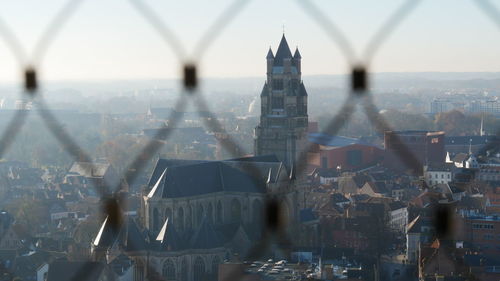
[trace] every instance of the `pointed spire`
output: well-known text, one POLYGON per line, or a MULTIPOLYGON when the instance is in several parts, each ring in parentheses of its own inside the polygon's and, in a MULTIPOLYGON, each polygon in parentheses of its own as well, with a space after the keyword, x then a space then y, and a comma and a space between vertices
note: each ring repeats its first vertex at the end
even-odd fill
POLYGON ((156 241, 160 243, 162 249, 171 250, 175 250, 181 248, 179 235, 177 233, 172 223, 170 218, 167 218, 160 231, 157 237, 156 236, 156 241))
POLYGON ((295 166, 293 163, 292 165, 289 178, 292 182, 293 181, 296 179, 296 171, 295 166))
POLYGON ((292 58, 292 55, 288 44, 284 34, 283 35, 276 53, 274 65, 277 66, 282 66, 283 64, 283 59, 292 58))
POLYGON ((272 168, 269 168, 268 175, 266 183, 269 184, 273 182, 272 177, 272 168))
POLYGON ((149 198, 153 197, 155 194, 163 179, 164 179, 165 174, 167 170, 168 169, 165 169, 154 186, 153 187, 150 192, 147 196, 149 198))
POLYGON ((274 59, 274 55, 272 51, 271 47, 269 47, 269 50, 267 54, 266 59, 274 59))
POLYGON ((296 59, 300 59, 302 58, 298 48, 298 47, 297 45, 293 58, 296 59))

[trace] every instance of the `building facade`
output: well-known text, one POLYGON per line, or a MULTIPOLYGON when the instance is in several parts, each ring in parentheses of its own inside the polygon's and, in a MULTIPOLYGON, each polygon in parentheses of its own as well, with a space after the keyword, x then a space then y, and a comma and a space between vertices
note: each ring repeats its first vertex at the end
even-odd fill
POLYGON ((266 57, 267 61, 267 78, 260 95, 261 101, 261 110, 260 123, 255 129, 255 134, 254 151, 255 155, 262 155, 275 154, 285 165, 289 170, 304 152, 307 140, 306 136, 308 124, 307 99, 307 93, 304 85, 301 79, 301 56, 297 48, 293 56, 284 35, 283 35, 275 56, 270 48, 266 57))

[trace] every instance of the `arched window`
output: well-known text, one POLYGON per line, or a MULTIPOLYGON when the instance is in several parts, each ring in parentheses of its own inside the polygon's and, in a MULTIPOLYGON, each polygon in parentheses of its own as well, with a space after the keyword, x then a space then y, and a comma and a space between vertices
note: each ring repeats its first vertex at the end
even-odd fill
POLYGON ((188 264, 186 258, 184 258, 181 263, 181 281, 187 281, 188 279, 188 264))
POLYGON ((177 224, 180 230, 182 231, 184 228, 184 211, 182 207, 179 207, 178 211, 177 212, 177 224))
POLYGON ((171 221, 173 220, 172 215, 172 210, 170 208, 166 208, 165 211, 165 220, 168 218, 170 218, 170 222, 171 221))
POLYGON ((192 220, 193 212, 192 207, 190 204, 187 209, 186 222, 185 224, 187 229, 191 229, 192 227, 192 220))
POLYGON ((223 212, 222 205, 220 201, 218 201, 216 209, 216 223, 221 224, 223 221, 223 212))
POLYGON ((201 257, 197 257, 194 262, 193 270, 194 278, 195 281, 200 281, 205 279, 206 270, 205 269, 205 264, 202 258, 201 257))
POLYGON ((252 204, 252 221, 254 225, 259 225, 262 223, 263 217, 263 206, 260 200, 256 199, 255 199, 252 204))
POLYGON ((159 229, 159 213, 157 209, 155 208, 153 211, 153 230, 156 231, 159 229))
POLYGON ((166 280, 176 280, 176 272, 174 264, 170 259, 169 259, 164 262, 162 270, 163 276, 166 280))
POLYGON ((207 210, 207 215, 206 213, 209 222, 212 223, 213 223, 213 207, 211 201, 208 205, 207 210))
POLYGON ((222 263, 220 258, 217 256, 216 256, 212 259, 211 268, 211 275, 213 280, 218 280, 218 270, 219 264, 221 264, 222 263))
POLYGON ((204 210, 202 205, 200 203, 197 208, 197 223, 199 226, 201 222, 204 214, 204 210))
POLYGON ((241 203, 236 199, 232 199, 230 207, 231 213, 230 211, 231 217, 231 221, 234 222, 240 222, 241 220, 241 203))
POLYGON ((143 261, 137 260, 135 265, 134 276, 134 281, 143 281, 144 279, 144 266, 142 262, 143 261))
POLYGON ((281 209, 281 213, 280 215, 282 223, 283 223, 286 225, 288 225, 290 217, 290 211, 288 202, 285 200, 283 200, 280 205, 281 209))

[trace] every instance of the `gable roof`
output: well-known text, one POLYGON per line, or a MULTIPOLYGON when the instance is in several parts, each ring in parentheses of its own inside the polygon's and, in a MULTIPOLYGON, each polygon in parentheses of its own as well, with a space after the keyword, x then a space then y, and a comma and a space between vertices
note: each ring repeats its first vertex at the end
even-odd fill
POLYGON ((164 178, 156 189, 152 192, 151 197, 168 198, 172 198, 187 197, 224 191, 243 192, 260 193, 264 193, 266 186, 263 180, 252 177, 248 174, 241 171, 223 162, 207 162, 197 164, 181 166, 175 166, 167 169, 164 178))
POLYGON ((191 240, 191 248, 196 249, 206 249, 217 248, 223 246, 223 244, 219 238, 218 234, 217 234, 212 225, 208 221, 206 215, 202 220, 200 225, 191 240))
POLYGON ((275 182, 289 180, 288 173, 282 162, 276 161, 276 156, 258 156, 254 157, 215 161, 179 160, 163 159, 159 159, 155 168, 149 181, 150 191, 147 197, 166 198, 173 198, 186 197, 225 191, 238 192, 261 193, 266 192, 266 181, 270 178, 271 182, 275 182))
POLYGON ((183 244, 173 224, 170 219, 171 218, 167 218, 156 239, 157 243, 159 243, 161 251, 162 250, 168 250, 166 251, 176 250, 182 248, 183 244))

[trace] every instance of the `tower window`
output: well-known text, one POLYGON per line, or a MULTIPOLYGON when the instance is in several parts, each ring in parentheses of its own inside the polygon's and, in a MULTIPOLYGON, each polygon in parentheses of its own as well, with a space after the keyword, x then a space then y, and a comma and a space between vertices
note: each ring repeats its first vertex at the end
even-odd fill
POLYGON ((273 90, 283 90, 284 88, 283 79, 273 79, 273 90))
POLYGON ((283 97, 273 97, 271 103, 272 101, 272 108, 275 109, 283 109, 284 107, 284 101, 283 97))

